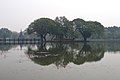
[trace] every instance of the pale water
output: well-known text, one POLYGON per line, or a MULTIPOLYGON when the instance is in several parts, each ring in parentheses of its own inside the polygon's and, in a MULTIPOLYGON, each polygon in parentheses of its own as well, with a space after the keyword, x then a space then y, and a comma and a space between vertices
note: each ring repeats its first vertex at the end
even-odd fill
POLYGON ((114 43, 116 42, 112 43, 50 43, 34 45, 0 45, 0 80, 120 80, 120 43, 114 43))

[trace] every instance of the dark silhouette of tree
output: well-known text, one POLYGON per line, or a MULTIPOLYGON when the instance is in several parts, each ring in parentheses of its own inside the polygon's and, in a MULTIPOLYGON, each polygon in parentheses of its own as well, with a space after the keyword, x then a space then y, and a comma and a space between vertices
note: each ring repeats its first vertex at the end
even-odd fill
POLYGON ((44 42, 42 41, 46 41, 46 36, 48 33, 52 33, 53 35, 52 31, 56 31, 54 30, 56 26, 55 20, 54 22, 52 19, 46 18, 41 18, 36 20, 30 24, 27 30, 28 34, 35 34, 40 37, 41 37, 41 41, 44 42))
POLYGON ((5 52, 3 51, 7 51, 14 47, 16 47, 16 45, 8 44, 0 44, 0 51, 5 52))
POLYGON ((70 21, 64 16, 62 17, 56 17, 55 22, 58 24, 57 27, 58 25, 57 29, 58 33, 57 31, 56 38, 57 38, 61 40, 64 39, 74 39, 75 35, 74 37, 74 30, 72 25, 70 21))
POLYGON ((98 22, 89 21, 85 21, 82 19, 76 18, 78 19, 75 19, 72 21, 73 25, 76 29, 77 30, 81 33, 83 37, 85 42, 86 42, 88 37, 89 39, 93 33, 96 34, 100 35, 103 34, 104 30, 104 26, 102 25, 98 22))

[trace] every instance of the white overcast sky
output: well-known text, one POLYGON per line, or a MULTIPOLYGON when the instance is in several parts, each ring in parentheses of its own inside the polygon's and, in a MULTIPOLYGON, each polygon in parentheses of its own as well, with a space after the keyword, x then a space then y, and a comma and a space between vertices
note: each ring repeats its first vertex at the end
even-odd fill
POLYGON ((55 19, 56 16, 65 16, 70 20, 72 20, 76 18, 81 18, 87 21, 91 20, 92 21, 97 21, 101 23, 105 26, 108 27, 108 26, 112 26, 117 25, 115 26, 120 26, 120 0, 0 0, 0 28, 3 27, 9 28, 10 30, 15 31, 20 31, 21 29, 23 30, 28 27, 28 25, 36 19, 43 17, 52 18, 50 19, 55 19))

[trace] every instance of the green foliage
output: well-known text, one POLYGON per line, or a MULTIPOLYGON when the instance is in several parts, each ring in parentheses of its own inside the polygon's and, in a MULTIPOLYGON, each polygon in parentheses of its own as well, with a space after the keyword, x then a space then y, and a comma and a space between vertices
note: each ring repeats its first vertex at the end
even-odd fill
MULTIPOLYGON (((26 38, 30 37, 34 37, 34 38, 38 37, 42 37, 41 38, 42 41, 46 41, 46 39, 53 40, 59 40, 57 41, 64 40, 62 41, 67 40, 75 40, 73 39, 79 40, 84 39, 84 41, 87 41, 88 38, 93 39, 120 39, 120 27, 115 26, 109 27, 105 27, 104 29, 104 27, 101 23, 94 21, 86 21, 82 19, 78 18, 77 18, 72 21, 70 21, 64 16, 60 17, 56 17, 55 20, 54 20, 47 18, 42 18, 38 19, 31 23, 27 29, 25 30, 24 35, 26 38)), ((0 31, 0 38, 18 38, 18 35, 20 35, 16 32, 11 31, 6 28, 1 28, 0 31)))
POLYGON ((114 26, 112 27, 106 27, 105 30, 105 35, 102 37, 105 39, 120 39, 120 27, 114 26))
MULTIPOLYGON (((120 28, 116 26, 111 27, 107 27, 103 28, 105 27, 100 23, 95 21, 86 21, 82 19, 78 18, 73 20, 74 21, 69 21, 66 17, 62 16, 64 17, 56 17, 55 21, 48 18, 41 18, 37 20, 36 20, 30 24, 27 30, 27 31, 29 34, 33 34, 41 37, 43 41, 47 39, 45 38, 48 33, 51 37, 51 40, 60 40, 73 39, 73 40, 77 38, 81 39, 83 38, 85 42, 88 38, 93 39, 120 39, 120 28), (82 34, 82 38, 81 36, 82 34)), ((47 37, 49 37, 48 35, 47 37)))
POLYGON ((1 28, 0 31, 0 38, 15 38, 19 35, 18 34, 17 32, 13 32, 9 30, 6 28, 1 28))
POLYGON ((71 23, 67 18, 63 16, 64 17, 56 17, 55 21, 58 25, 57 24, 58 28, 57 26, 58 31, 57 29, 58 33, 57 36, 61 39, 65 39, 63 38, 68 39, 74 38, 74 31, 73 27, 71 23))
POLYGON ((63 16, 64 17, 56 17, 56 19, 54 20, 52 20, 48 18, 42 18, 38 19, 31 23, 27 29, 28 34, 36 34, 36 35, 41 37, 42 41, 44 41, 42 40, 46 41, 46 35, 48 34, 52 36, 52 39, 50 40, 55 39, 59 40, 68 39, 73 39, 77 37, 75 34, 76 34, 73 27, 71 23, 67 18, 63 16))
POLYGON ((88 38, 90 38, 92 34, 96 34, 99 35, 103 34, 104 30, 104 26, 102 25, 98 22, 89 21, 85 21, 82 19, 76 18, 78 19, 75 19, 71 22, 73 22, 73 25, 76 29, 77 30, 81 33, 84 39, 85 42, 87 39, 88 38))
POLYGON ((55 32, 52 31, 56 31, 54 30, 56 26, 56 25, 54 21, 48 18, 41 18, 36 20, 30 24, 27 30, 28 34, 32 34, 33 33, 37 35, 38 36, 40 36, 42 41, 45 40, 46 42, 46 36, 47 34, 53 32, 52 34, 55 32))
POLYGON ((7 38, 11 36, 12 32, 6 28, 1 28, 0 31, 0 37, 3 38, 7 38))

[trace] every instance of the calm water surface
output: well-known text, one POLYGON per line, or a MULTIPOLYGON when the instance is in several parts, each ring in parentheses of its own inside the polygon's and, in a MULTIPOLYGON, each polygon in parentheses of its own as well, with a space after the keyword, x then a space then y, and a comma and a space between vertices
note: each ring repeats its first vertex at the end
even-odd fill
POLYGON ((120 80, 120 43, 45 43, 41 44, 35 45, 0 45, 0 80, 120 80))

